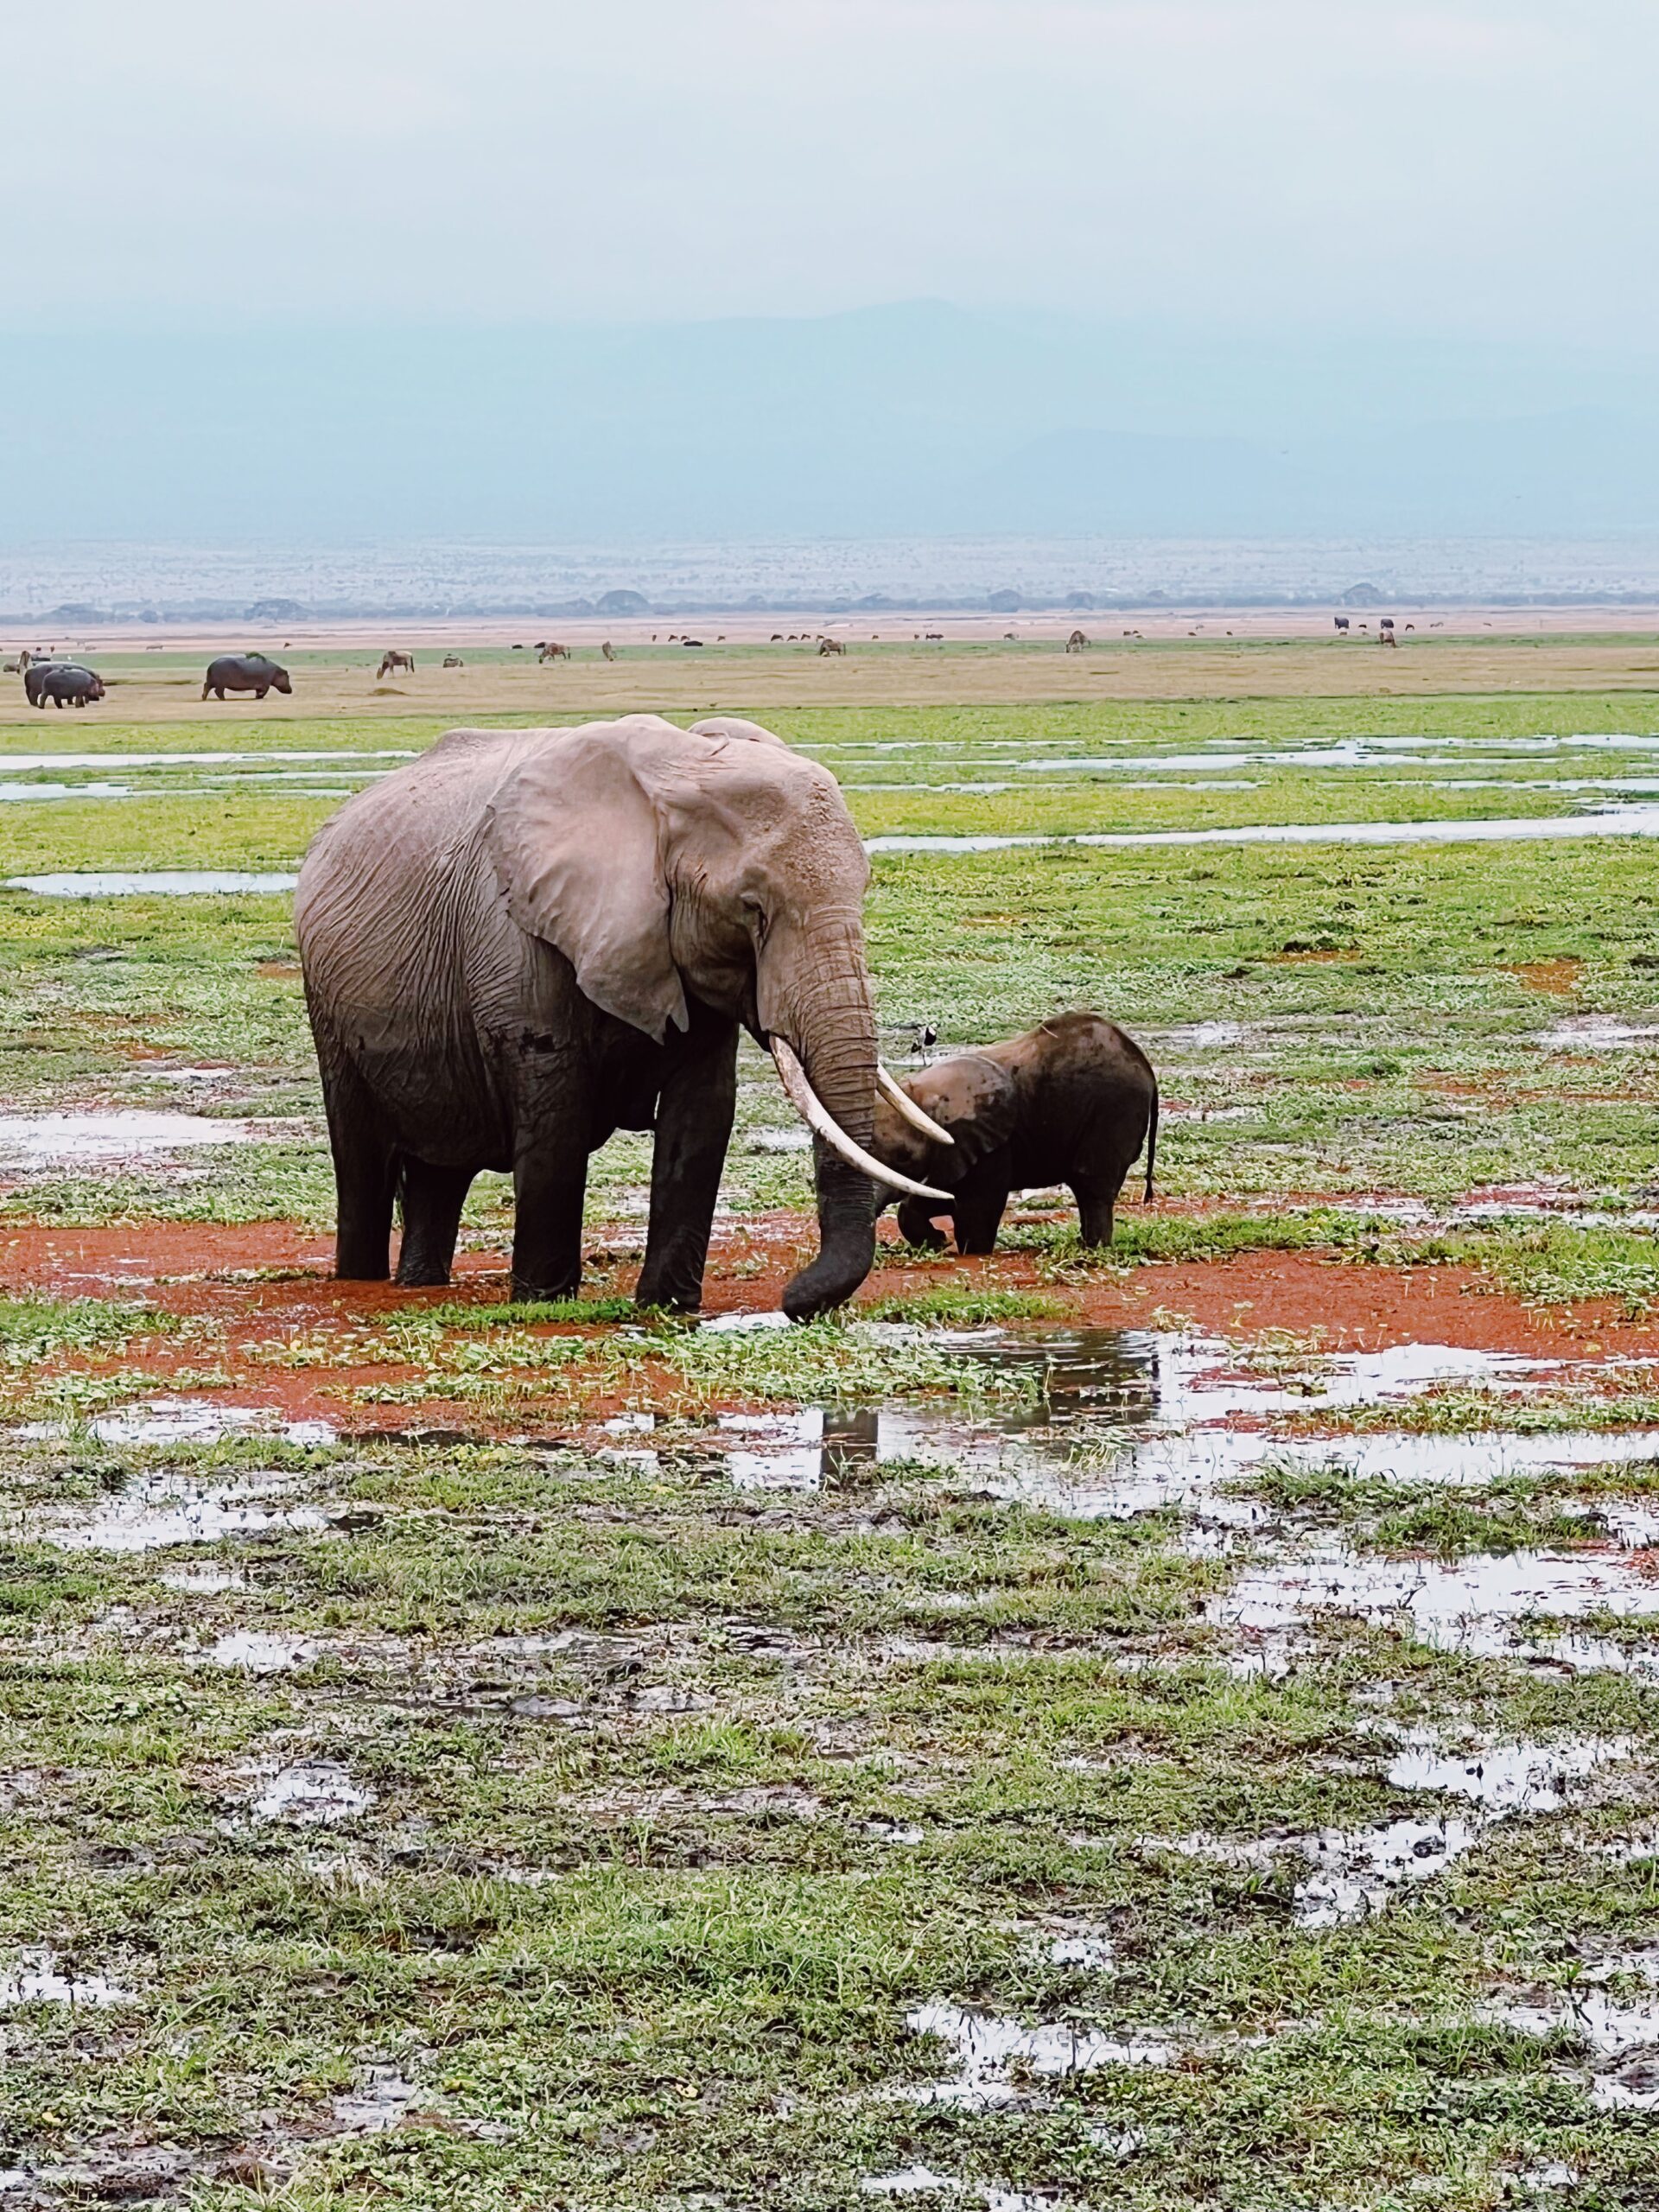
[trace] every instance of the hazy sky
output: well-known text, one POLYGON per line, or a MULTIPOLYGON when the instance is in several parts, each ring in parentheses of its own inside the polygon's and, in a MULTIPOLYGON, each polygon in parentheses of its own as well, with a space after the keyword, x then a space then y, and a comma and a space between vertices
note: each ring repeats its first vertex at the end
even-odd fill
POLYGON ((0 147, 1 327, 48 328, 264 321, 477 323, 798 315, 918 297, 1210 326, 1491 339, 1630 356, 1659 341, 1651 229, 1659 179, 1659 10, 1649 0, 1408 0, 1397 8, 1318 0, 54 0, 8 92, 0 147))

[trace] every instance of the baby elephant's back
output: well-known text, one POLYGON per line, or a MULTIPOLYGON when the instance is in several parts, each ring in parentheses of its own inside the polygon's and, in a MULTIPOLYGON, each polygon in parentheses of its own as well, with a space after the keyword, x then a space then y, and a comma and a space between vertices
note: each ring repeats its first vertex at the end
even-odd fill
POLYGON ((1080 1012, 1057 1017, 1025 1035, 989 1049, 987 1056, 1005 1065, 1022 1096, 1020 1156, 1014 1162, 1016 1185, 1069 1179, 1069 1168, 1096 1151, 1126 1166, 1140 1152, 1155 1109, 1158 1081, 1141 1048, 1118 1025, 1096 1013, 1080 1012))

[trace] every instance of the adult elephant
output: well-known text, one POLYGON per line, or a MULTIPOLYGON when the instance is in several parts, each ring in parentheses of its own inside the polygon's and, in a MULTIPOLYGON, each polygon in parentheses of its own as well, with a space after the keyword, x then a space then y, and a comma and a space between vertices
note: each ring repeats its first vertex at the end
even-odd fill
POLYGON ((251 690, 262 701, 271 688, 284 695, 291 695, 292 684, 288 671, 263 653, 221 656, 212 662, 207 672, 200 697, 205 701, 211 693, 222 702, 227 691, 239 693, 251 690))
POLYGON ((561 730, 459 730, 346 804, 315 840, 300 873, 295 920, 327 1109, 338 1193, 337 1274, 366 1281, 387 1276, 393 1198, 401 1198, 404 1232, 397 1278, 406 1285, 448 1281, 466 1191, 481 1169, 511 1170, 515 1184, 512 1287, 517 1298, 565 1297, 578 1288, 588 1156, 618 1128, 655 1128, 652 1199, 639 1303, 694 1307, 700 1302, 712 1217, 733 1118, 739 1026, 770 1048, 790 1100, 814 1130, 820 1252, 785 1291, 785 1311, 804 1319, 845 1301, 874 1261, 874 1177, 909 1194, 942 1198, 870 1157, 879 1072, 860 912, 868 861, 833 777, 754 724, 721 717, 684 731, 652 715, 561 730))
POLYGON ((106 696, 105 684, 94 671, 80 664, 60 663, 35 663, 25 674, 25 695, 29 703, 42 709, 49 703, 60 709, 67 705, 79 709, 106 696))

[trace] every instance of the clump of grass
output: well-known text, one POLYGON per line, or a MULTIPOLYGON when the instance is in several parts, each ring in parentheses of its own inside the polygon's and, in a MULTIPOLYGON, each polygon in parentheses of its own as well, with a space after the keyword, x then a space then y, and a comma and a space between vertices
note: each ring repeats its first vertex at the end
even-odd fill
POLYGON ((1482 1264, 1509 1292, 1531 1304, 1557 1305, 1610 1299, 1617 1301, 1625 1319, 1640 1318, 1659 1300, 1659 1247, 1649 1234, 1608 1229, 1586 1229, 1553 1223, 1531 1230, 1512 1231, 1481 1254, 1482 1264))
POLYGON ((490 1329, 505 1325, 584 1325, 620 1322, 637 1318, 639 1310, 631 1299, 618 1296, 596 1299, 571 1298, 556 1300, 533 1300, 474 1306, 451 1300, 424 1310, 423 1319, 438 1328, 460 1330, 490 1329))
POLYGON ((916 1293, 893 1294, 858 1310, 864 1319, 931 1325, 977 1326, 1007 1321, 1057 1318, 1065 1311, 1061 1300, 1039 1294, 941 1285, 916 1293))
POLYGON ((65 1353, 113 1352, 137 1337, 164 1327, 164 1319, 137 1305, 90 1298, 67 1300, 27 1297, 0 1299, 0 1361, 12 1367, 26 1366, 46 1357, 65 1353))
POLYGON ((687 1330, 607 1342, 603 1351, 609 1362, 626 1367, 648 1360, 659 1363, 694 1393, 710 1402, 727 1397, 772 1402, 843 1402, 912 1395, 949 1395, 972 1402, 1034 1401, 1039 1389, 1037 1377, 994 1368, 922 1339, 884 1340, 857 1322, 834 1316, 791 1329, 748 1332, 687 1330))

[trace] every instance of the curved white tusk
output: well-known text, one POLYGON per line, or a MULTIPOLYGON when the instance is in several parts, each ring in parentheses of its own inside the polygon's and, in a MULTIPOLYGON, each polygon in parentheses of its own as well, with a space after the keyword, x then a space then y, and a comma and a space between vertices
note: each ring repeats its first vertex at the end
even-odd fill
POLYGON ((897 1113, 912 1127, 935 1142, 954 1146, 955 1140, 950 1133, 931 1119, 907 1094, 887 1069, 877 1062, 877 1085, 897 1113))
POLYGON ((767 1039, 785 1095, 810 1129, 858 1172, 902 1193, 948 1205, 954 1203, 950 1193, 923 1185, 881 1164, 842 1130, 810 1085, 798 1058, 782 1039, 775 1036, 767 1039))

